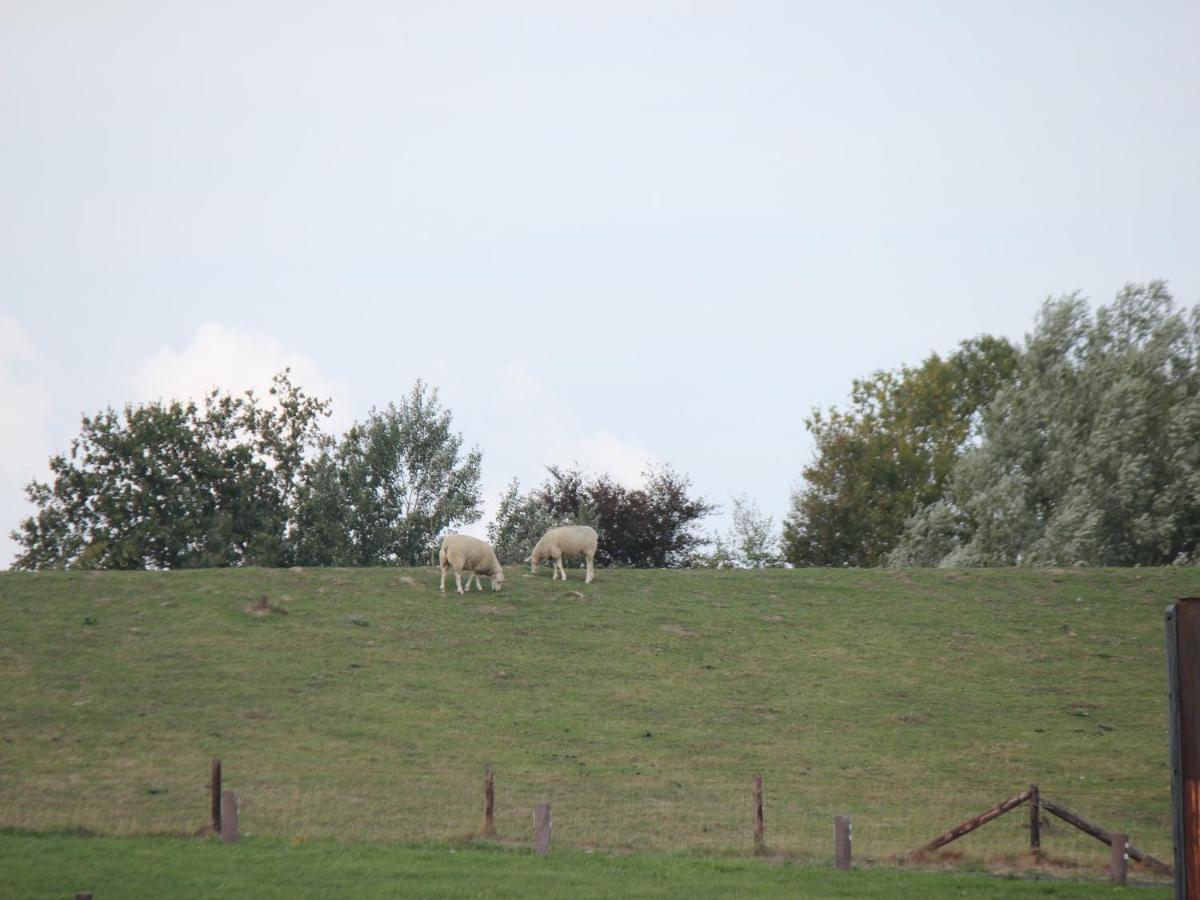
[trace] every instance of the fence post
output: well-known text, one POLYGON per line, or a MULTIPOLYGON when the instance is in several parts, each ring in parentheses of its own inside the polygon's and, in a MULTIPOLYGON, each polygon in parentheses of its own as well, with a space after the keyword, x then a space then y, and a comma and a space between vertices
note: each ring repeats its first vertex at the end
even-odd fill
POLYGON ((1200 714, 1200 693, 1196 686, 1200 681, 1200 598, 1180 598, 1167 608, 1165 621, 1168 680, 1170 758, 1172 773, 1172 795, 1175 897, 1179 900, 1197 900, 1200 896, 1200 714))
POLYGON ((763 784, 761 775, 755 775, 753 782, 754 814, 754 853, 759 855, 765 852, 764 833, 763 784))
POLYGON ((484 819, 483 834, 488 837, 495 836, 494 817, 494 773, 492 768, 489 764, 485 769, 484 790, 484 819))
POLYGON ((219 758, 213 758, 211 766, 211 816, 213 833, 221 834, 221 807, 222 779, 221 762, 219 758))
POLYGON ((551 807, 549 802, 542 802, 535 805, 534 816, 534 852, 543 856, 549 852, 551 839, 551 807))
POLYGON ((238 841, 239 798, 235 792, 227 790, 221 794, 221 820, 222 824, 221 835, 223 842, 232 843, 238 841))
POLYGON ((1040 850, 1040 795, 1038 786, 1035 784, 1030 786, 1030 847, 1031 851, 1036 852, 1040 850))
POLYGON ((849 816, 835 816, 835 854, 836 868, 840 870, 849 870, 851 866, 851 840, 851 820, 849 816))
POLYGON ((1123 885, 1127 884, 1128 835, 1120 833, 1113 833, 1110 852, 1109 879, 1112 884, 1123 885))

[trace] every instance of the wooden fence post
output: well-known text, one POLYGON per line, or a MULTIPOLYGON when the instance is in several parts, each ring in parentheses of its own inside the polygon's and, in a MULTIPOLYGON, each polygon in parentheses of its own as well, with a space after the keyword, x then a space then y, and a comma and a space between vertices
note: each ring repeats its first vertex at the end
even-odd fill
POLYGON ((1109 876, 1110 883, 1125 886, 1127 882, 1128 838, 1127 834, 1113 833, 1110 851, 1109 876))
POLYGON ((221 762, 219 758, 213 758, 211 766, 211 816, 213 833, 221 834, 221 804, 222 782, 221 762))
POLYGON ((551 840, 551 807, 549 802, 542 802, 535 805, 534 816, 534 852, 543 856, 549 852, 551 840))
POLYGON ((1198 900, 1200 896, 1200 713, 1200 625, 1200 598, 1181 598, 1167 608, 1165 620, 1168 681, 1170 758, 1172 773, 1172 798, 1174 861, 1173 874, 1176 900, 1198 900))
POLYGON ((851 849, 851 820, 849 816, 835 816, 835 854, 836 868, 840 870, 850 870, 852 856, 851 849))
POLYGON ((763 783, 761 775, 755 775, 753 782, 754 816, 754 851, 757 856, 765 853, 764 833, 763 783))
POLYGON ((1038 786, 1035 784, 1030 786, 1030 847, 1031 851, 1036 852, 1040 850, 1040 795, 1038 786))
POLYGON ((494 773, 492 768, 489 764, 485 769, 484 790, 484 821, 483 832, 484 836, 491 837, 495 836, 494 817, 494 773))
POLYGON ((235 792, 226 790, 221 794, 221 835, 223 842, 228 843, 236 842, 238 838, 239 798, 235 792))

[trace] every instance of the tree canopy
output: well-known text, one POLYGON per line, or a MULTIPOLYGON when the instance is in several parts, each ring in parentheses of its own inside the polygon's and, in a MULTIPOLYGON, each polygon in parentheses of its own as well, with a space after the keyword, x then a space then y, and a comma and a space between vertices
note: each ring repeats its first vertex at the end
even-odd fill
POLYGON ((794 493, 783 531, 785 557, 794 565, 873 566, 882 562, 898 541, 910 516, 942 495, 958 455, 977 433, 981 410, 990 402, 998 389, 1012 377, 1018 352, 1003 338, 984 336, 962 342, 956 352, 944 359, 934 353, 919 366, 879 372, 854 381, 848 409, 815 410, 805 422, 815 442, 815 460, 803 470, 804 487, 794 493))

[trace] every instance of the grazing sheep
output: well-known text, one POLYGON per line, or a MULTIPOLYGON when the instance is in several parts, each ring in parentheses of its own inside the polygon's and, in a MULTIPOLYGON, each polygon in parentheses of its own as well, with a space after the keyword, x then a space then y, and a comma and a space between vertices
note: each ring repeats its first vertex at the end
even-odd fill
POLYGON ((536 573, 538 564, 545 559, 552 559, 554 563, 554 579, 560 576, 565 582, 566 576, 562 563, 563 555, 568 557, 582 555, 586 558, 586 576, 585 583, 590 583, 594 578, 593 563, 598 541, 596 531, 588 526, 562 526, 550 530, 538 541, 529 558, 532 573, 536 573))
POLYGON ((462 572, 467 572, 467 589, 469 590, 473 577, 478 590, 482 590, 479 575, 483 574, 489 577, 494 591, 500 590, 504 577, 503 570, 491 546, 481 540, 461 534, 449 534, 443 540, 439 553, 439 560, 441 571, 441 591, 445 593, 445 583, 448 570, 453 567, 458 593, 464 593, 461 577, 462 572))

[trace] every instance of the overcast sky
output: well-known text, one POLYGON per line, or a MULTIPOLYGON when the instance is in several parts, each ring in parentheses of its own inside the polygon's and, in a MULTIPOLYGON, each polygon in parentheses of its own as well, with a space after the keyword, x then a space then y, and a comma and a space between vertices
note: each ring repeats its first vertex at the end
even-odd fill
POLYGON ((467 443, 482 449, 489 515, 506 481, 541 482, 545 464, 576 462, 632 482, 649 459, 690 474, 697 492, 721 504, 744 492, 779 521, 812 447, 801 420, 813 407, 844 403, 852 378, 945 352, 980 332, 1022 338, 1043 298, 1077 289, 1104 303, 1126 282, 1165 278, 1183 305, 1200 301, 1200 5, 1194 2, 686 3, 367 3, 0 2, 0 550, 0 566, 16 553, 6 533, 29 511, 20 488, 79 432, 79 417, 110 405, 264 385, 285 364, 305 389, 334 399, 336 431, 404 394, 418 377, 437 385, 467 443))

